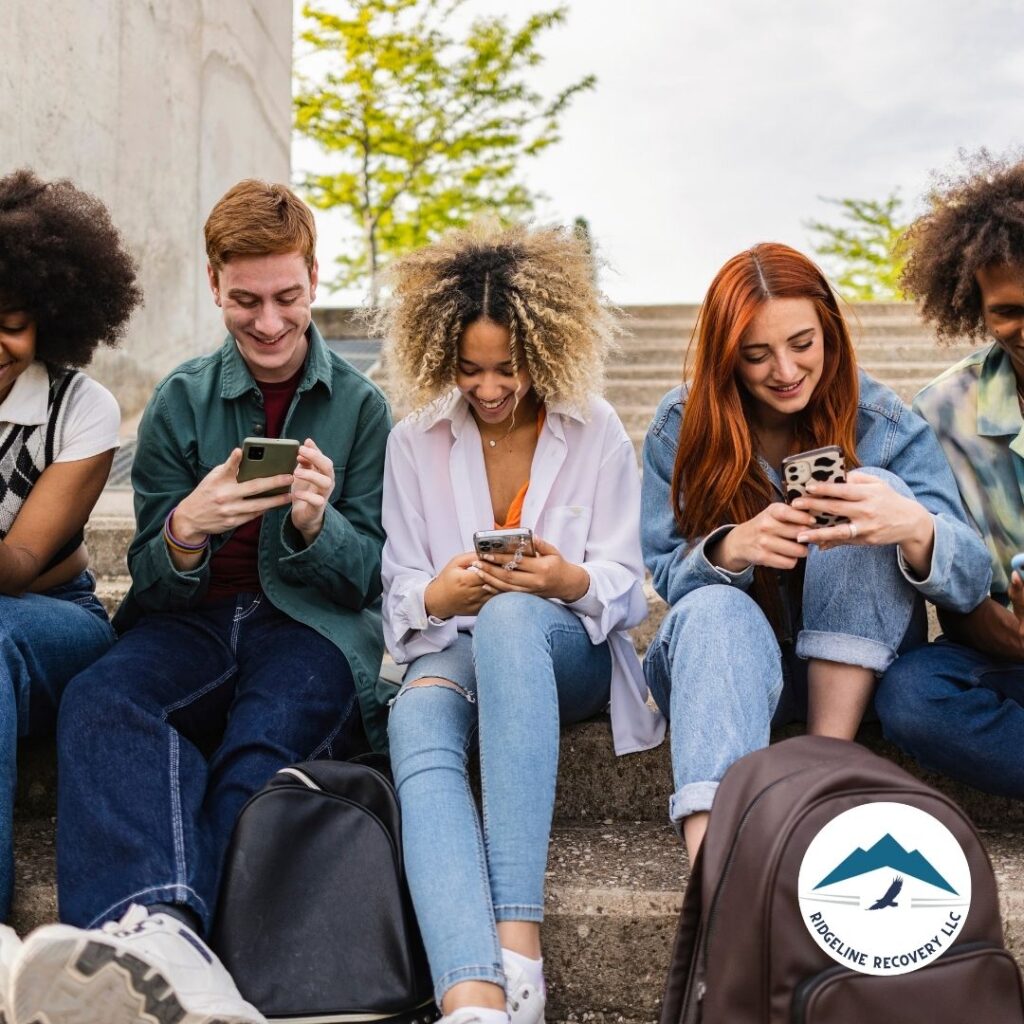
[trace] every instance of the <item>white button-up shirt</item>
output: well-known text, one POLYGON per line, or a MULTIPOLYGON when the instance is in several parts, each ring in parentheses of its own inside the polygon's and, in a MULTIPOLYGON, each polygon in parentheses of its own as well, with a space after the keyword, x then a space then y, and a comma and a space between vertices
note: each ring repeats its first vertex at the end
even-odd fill
MULTIPOLYGON (((615 750, 618 755, 652 747, 664 739, 665 719, 646 703, 648 689, 628 629, 642 622, 648 611, 643 589, 644 569, 639 539, 640 481, 633 446, 613 408, 604 399, 594 398, 585 418, 567 406, 550 402, 534 455, 520 524, 555 546, 566 560, 584 566, 591 580, 587 593, 568 607, 579 617, 592 643, 608 642, 612 658, 611 713, 615 750)), ((472 632, 476 616, 456 616, 443 621, 427 615, 424 604, 425 587, 455 555, 473 551, 473 532, 493 528, 494 517, 479 431, 465 399, 456 390, 446 399, 399 422, 388 439, 383 488, 383 522, 387 535, 382 559, 384 636, 394 661, 405 664, 424 654, 443 650, 454 642, 458 631, 472 632)))

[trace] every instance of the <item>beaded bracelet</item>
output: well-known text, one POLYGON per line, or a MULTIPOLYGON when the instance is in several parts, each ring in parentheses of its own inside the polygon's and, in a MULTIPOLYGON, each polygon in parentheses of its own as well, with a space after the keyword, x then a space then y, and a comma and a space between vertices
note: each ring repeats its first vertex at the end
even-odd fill
POLYGON ((164 522, 163 537, 168 547, 180 553, 188 555, 200 553, 211 543, 208 533, 200 544, 196 545, 187 544, 177 539, 174 535, 171 528, 171 520, 178 506, 175 506, 168 514, 164 522))

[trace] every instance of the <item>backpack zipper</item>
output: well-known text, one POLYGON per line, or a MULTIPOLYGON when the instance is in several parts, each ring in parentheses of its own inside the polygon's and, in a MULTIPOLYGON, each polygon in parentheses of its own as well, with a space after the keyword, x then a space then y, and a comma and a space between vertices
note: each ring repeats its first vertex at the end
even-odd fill
MULTIPOLYGON (((710 940, 717 911, 719 898, 732 866, 737 845, 741 834, 759 801, 776 786, 805 770, 801 769, 790 773, 772 783, 759 792, 747 807, 736 829, 708 914, 708 922, 701 954, 701 962, 703 973, 707 973, 710 940)), ((706 992, 706 984, 702 979, 698 984, 699 1000, 706 992)))

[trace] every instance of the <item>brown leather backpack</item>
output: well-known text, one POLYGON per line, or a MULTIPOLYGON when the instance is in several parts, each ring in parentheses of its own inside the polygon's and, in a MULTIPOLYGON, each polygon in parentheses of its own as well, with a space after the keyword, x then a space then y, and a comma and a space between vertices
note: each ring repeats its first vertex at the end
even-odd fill
MULTIPOLYGON (((661 1024, 996 1024, 1024 1024, 1024 994, 1018 967, 1004 946, 998 898, 990 861, 971 822, 952 801, 886 760, 851 742, 804 736, 784 741, 741 759, 729 769, 718 790, 705 839, 686 890, 664 996, 661 1024), (877 976, 840 965, 820 948, 805 924, 798 898, 798 874, 806 851, 821 829, 841 813, 868 802, 908 804, 935 817, 952 833, 966 856, 971 878, 970 909, 955 940, 925 966, 904 974, 877 976)), ((866 855, 855 843, 851 856, 866 855)), ((872 917, 884 925, 894 917, 872 917)))

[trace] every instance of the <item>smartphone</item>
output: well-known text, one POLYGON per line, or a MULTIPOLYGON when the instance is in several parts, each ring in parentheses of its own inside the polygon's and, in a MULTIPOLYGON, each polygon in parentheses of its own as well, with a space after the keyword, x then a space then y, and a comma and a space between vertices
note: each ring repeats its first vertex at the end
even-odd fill
MULTIPOLYGON (((788 456, 781 462, 786 501, 790 503, 797 498, 807 496, 807 484, 811 482, 846 483, 845 459, 840 446, 831 445, 788 456)), ((826 513, 819 513, 814 516, 818 526, 825 527, 849 522, 847 518, 826 513)))
POLYGON ((532 530, 528 528, 507 528, 478 531, 473 534, 474 547, 478 555, 496 555, 514 559, 517 553, 523 556, 533 556, 535 553, 532 530))
MULTIPOLYGON (((239 483, 255 479, 293 473, 296 468, 300 441, 282 438, 248 437, 242 443, 242 458, 236 478, 239 483)), ((266 497, 286 493, 289 487, 278 487, 253 495, 249 497, 266 497)))

